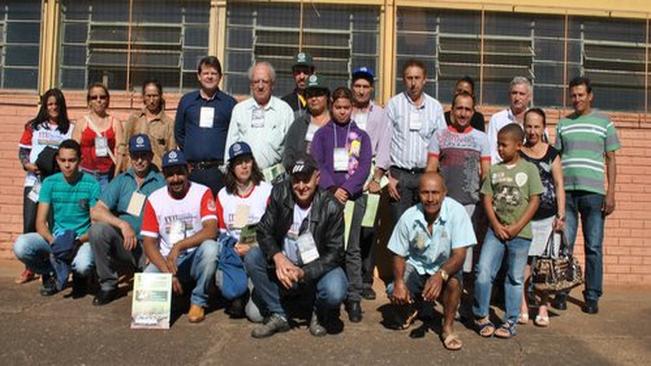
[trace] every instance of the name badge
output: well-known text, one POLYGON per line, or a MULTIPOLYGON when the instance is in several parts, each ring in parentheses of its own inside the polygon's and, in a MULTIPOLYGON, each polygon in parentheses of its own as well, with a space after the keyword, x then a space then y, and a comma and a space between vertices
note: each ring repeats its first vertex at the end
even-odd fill
POLYGON ((171 223, 169 233, 170 244, 173 245, 186 238, 185 222, 178 220, 176 220, 171 223))
POLYGON ((409 121, 409 129, 413 131, 417 131, 421 129, 422 125, 422 114, 420 111, 416 110, 411 110, 408 115, 409 121))
POLYGON ((238 205, 236 208, 233 225, 234 228, 244 228, 248 223, 249 216, 250 210, 250 206, 248 205, 238 205))
POLYGON ((263 128, 265 124, 265 116, 264 109, 260 108, 254 108, 252 112, 252 116, 251 125, 252 128, 263 128))
POLYGON ((419 232, 416 237, 416 248, 421 251, 424 250, 426 241, 426 238, 424 234, 420 232, 419 232))
POLYGON ((146 197, 144 194, 134 191, 131 196, 127 209, 127 213, 133 216, 140 216, 146 197))
POLYGON ((319 128, 318 126, 310 123, 308 126, 308 128, 305 135, 305 141, 310 142, 313 140, 314 135, 319 128))
POLYGON ((349 158, 347 153, 346 148, 335 148, 333 154, 333 160, 334 170, 337 171, 347 171, 348 169, 349 158))
POLYGON ((305 265, 319 258, 319 255, 317 247, 311 232, 307 231, 306 233, 300 235, 297 240, 297 244, 302 263, 305 265))
POLYGON ((41 186, 41 182, 37 181, 32 188, 28 194, 28 199, 29 199, 33 202, 38 203, 39 194, 41 186))
POLYGON ((200 114, 200 116, 199 127, 204 128, 213 128, 214 120, 214 108, 212 107, 201 107, 200 114))
POLYGON ((368 112, 357 112, 353 117, 353 119, 356 123, 359 128, 365 131, 366 131, 366 128, 368 120, 368 112))
POLYGON ((108 141, 106 137, 102 136, 97 136, 95 139, 95 151, 96 157, 105 157, 109 156, 109 152, 108 141))

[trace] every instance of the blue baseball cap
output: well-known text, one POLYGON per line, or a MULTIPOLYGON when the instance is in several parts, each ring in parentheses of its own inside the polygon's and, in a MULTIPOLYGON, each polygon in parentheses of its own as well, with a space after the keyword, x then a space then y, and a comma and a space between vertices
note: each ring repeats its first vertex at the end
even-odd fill
POLYGON ((352 75, 352 82, 360 78, 363 78, 367 80, 371 83, 375 82, 374 81, 374 75, 373 71, 370 67, 362 66, 364 67, 359 67, 353 70, 352 75))
POLYGON ((250 145, 245 142, 236 142, 230 146, 229 151, 229 163, 239 156, 250 155, 252 156, 252 151, 250 145))
POLYGON ((162 169, 175 166, 182 166, 188 164, 182 151, 177 149, 168 151, 164 155, 162 161, 162 169))
POLYGON ((149 137, 144 134, 138 134, 131 137, 129 141, 129 153, 144 152, 152 152, 152 149, 149 137))

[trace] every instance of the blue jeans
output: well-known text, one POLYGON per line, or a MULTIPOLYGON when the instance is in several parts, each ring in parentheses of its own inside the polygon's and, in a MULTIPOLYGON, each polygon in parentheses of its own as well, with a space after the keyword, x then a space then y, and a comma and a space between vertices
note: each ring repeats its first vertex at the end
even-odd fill
MULTIPOLYGON (((54 270, 48 258, 52 252, 50 244, 38 233, 27 233, 19 236, 14 244, 13 249, 15 256, 29 268, 36 273, 47 276, 53 273, 54 270)), ((72 262, 72 270, 77 274, 83 276, 89 275, 94 268, 95 264, 94 257, 90 244, 87 242, 81 246, 72 262)))
MULTIPOLYGON (((191 303, 197 305, 204 307, 208 306, 208 291, 213 284, 218 263, 218 258, 221 246, 216 240, 206 240, 197 248, 191 252, 180 255, 177 259, 177 277, 184 287, 189 283, 196 282, 191 294, 191 303)), ((157 273, 161 271, 151 262, 146 268, 144 272, 157 273)))
POLYGON ((505 242, 496 237, 493 230, 489 227, 484 241, 476 268, 476 275, 474 291, 474 300, 473 313, 478 318, 488 317, 490 304, 492 286, 506 251, 506 276, 504 285, 506 314, 505 320, 516 324, 519 316, 521 303, 524 279, 524 269, 527 262, 531 240, 517 237, 505 242))
POLYGON ((566 191, 566 233, 571 253, 573 251, 578 229, 578 219, 580 214, 581 222, 583 230, 585 259, 585 289, 583 293, 585 301, 598 301, 603 291, 602 285, 603 277, 603 253, 604 219, 602 208, 604 201, 604 195, 583 191, 566 191))
MULTIPOLYGON (((282 292, 286 290, 277 280, 274 269, 269 267, 265 256, 259 247, 254 247, 249 252, 244 259, 247 271, 253 283, 255 297, 258 301, 257 305, 263 314, 267 315, 272 314, 276 314, 286 317, 286 312, 281 302, 282 292)), ((322 310, 339 308, 346 297, 348 285, 345 273, 342 268, 338 267, 322 275, 319 279, 315 279, 312 283, 301 284, 300 287, 305 286, 309 286, 315 297, 314 304, 315 308, 322 310)), ((288 291, 294 291, 299 290, 299 286, 296 286, 288 291)))

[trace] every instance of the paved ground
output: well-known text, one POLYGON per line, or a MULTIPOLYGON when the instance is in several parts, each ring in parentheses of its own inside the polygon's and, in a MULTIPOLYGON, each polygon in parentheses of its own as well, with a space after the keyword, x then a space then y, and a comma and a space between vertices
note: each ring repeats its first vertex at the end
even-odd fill
MULTIPOLYGON (((651 358, 651 292, 649 288, 608 287, 600 305, 601 313, 595 317, 580 313, 578 299, 567 310, 552 318, 551 328, 543 329, 528 325, 518 327, 519 335, 510 340, 483 339, 459 322, 457 329, 464 342, 464 349, 458 352, 449 352, 444 349, 436 334, 429 329, 424 338, 414 339, 409 337, 410 331, 393 331, 385 328, 380 324, 387 302, 384 296, 375 301, 363 303, 365 318, 361 324, 351 324, 345 320, 343 333, 318 339, 309 335, 305 324, 287 333, 262 340, 252 339, 249 335, 254 325, 244 320, 231 320, 220 309, 208 314, 206 321, 197 325, 189 324, 183 314, 168 331, 129 330, 130 297, 123 297, 102 308, 92 307, 92 296, 74 300, 64 297, 67 292, 43 299, 38 293, 39 284, 35 282, 20 286, 14 285, 13 278, 21 267, 14 261, 0 261, 0 358, 2 365, 43 364, 97 365, 112 364, 149 365, 158 364, 259 365, 382 365, 386 364, 425 365, 438 364, 543 365, 646 365, 651 358)), ((423 324, 417 321, 415 328, 423 324)))

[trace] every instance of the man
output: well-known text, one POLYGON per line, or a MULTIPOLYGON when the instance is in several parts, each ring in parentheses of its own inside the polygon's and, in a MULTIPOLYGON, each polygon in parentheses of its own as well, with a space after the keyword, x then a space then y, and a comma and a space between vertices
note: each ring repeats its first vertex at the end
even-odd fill
MULTIPOLYGON (((444 314, 443 326, 440 337, 447 350, 461 350, 462 343, 453 328, 455 314, 459 305, 462 291, 459 273, 463 265, 467 248, 477 244, 470 219, 463 206, 451 198, 446 197, 447 190, 443 178, 435 172, 427 172, 420 177, 420 203, 410 208, 402 215, 393 232, 388 244, 388 249, 394 253, 393 260, 394 283, 390 284, 387 289, 391 302, 398 305, 408 306, 414 302, 419 306, 425 306, 423 302, 432 304, 438 299, 443 302, 444 314)), ((410 315, 405 326, 415 317, 416 308, 408 313, 410 315)))
POLYGON ((39 293, 44 296, 51 296, 62 289, 61 280, 65 283, 65 279, 59 279, 58 286, 55 271, 49 256, 53 254, 52 245, 57 237, 65 237, 74 231, 73 238, 78 250, 72 262, 73 278, 73 298, 85 296, 87 277, 91 272, 94 263, 93 254, 88 239, 88 230, 91 224, 90 209, 94 207, 100 192, 99 183, 91 176, 79 171, 79 163, 81 159, 81 149, 79 144, 71 138, 60 143, 56 158, 60 172, 46 178, 43 183, 40 190, 36 221, 36 233, 30 233, 19 236, 13 248, 16 257, 34 272, 42 275, 43 285, 39 293), (52 211, 53 226, 49 226, 48 219, 52 211))
MULTIPOLYGON (((261 338, 289 330, 288 315, 280 300, 287 295, 303 290, 314 302, 309 331, 314 336, 325 336, 346 295, 348 285, 345 273, 341 267, 344 257, 344 224, 342 207, 330 193, 318 189, 320 175, 315 160, 305 153, 297 159, 290 172, 290 179, 274 186, 271 194, 269 206, 258 225, 257 236, 259 247, 254 247, 245 258, 245 266, 254 286, 253 298, 260 312, 266 316, 266 322, 252 330, 253 338, 261 338)), ((253 319, 256 312, 247 306, 247 315, 253 319)))
MULTIPOLYGON (((585 301, 582 311, 595 315, 598 311, 598 302, 602 292, 603 268, 603 241, 605 217, 611 214, 615 208, 616 162, 615 153, 620 147, 614 123, 604 114, 591 108, 594 98, 590 80, 584 77, 578 77, 569 82, 569 87, 574 113, 560 120, 557 126, 555 147, 560 152, 564 178, 564 187, 566 194, 566 233, 570 247, 574 247, 578 226, 579 214, 582 223, 584 239, 585 267, 585 289, 583 293, 585 301), (607 188, 604 190, 604 178, 607 178, 607 188)), ((561 310, 566 309, 566 294, 560 294, 555 300, 554 306, 561 310)))
POLYGON ((424 92, 427 75, 425 64, 421 61, 412 59, 407 61, 403 66, 402 72, 405 91, 391 98, 386 107, 386 114, 388 119, 387 132, 384 143, 390 144, 389 149, 378 148, 377 164, 380 169, 375 171, 374 180, 379 182, 383 173, 389 170, 389 178, 388 191, 392 200, 391 207, 395 223, 409 207, 418 202, 419 180, 426 167, 427 147, 436 129, 446 129, 442 107, 439 102, 424 92))
POLYGON ((209 188, 197 183, 191 183, 188 178, 188 165, 183 153, 175 149, 166 153, 163 158, 163 172, 166 182, 166 186, 155 191, 148 197, 145 206, 141 231, 144 251, 150 263, 144 272, 158 272, 173 274, 172 286, 175 294, 180 294, 191 288, 191 304, 187 319, 193 324, 204 320, 204 309, 208 304, 208 289, 213 286, 220 248, 218 243, 214 240, 217 235, 218 229, 216 206, 213 196, 209 188), (191 282, 195 282, 194 287, 189 287, 191 282))
MULTIPOLYGON (((469 76, 464 76, 456 82, 455 87, 454 96, 462 92, 468 93, 470 95, 475 98, 474 90, 475 86, 474 80, 469 76)), ((470 122, 470 126, 477 130, 484 132, 485 130, 485 118, 483 114, 475 110, 471 118, 470 122)), ((454 112, 451 110, 445 112, 444 117, 448 126, 452 124, 452 120, 451 116, 454 112)))
MULTIPOLYGON (((287 103, 272 95, 276 79, 276 72, 269 62, 257 62, 251 66, 248 72, 252 97, 236 105, 233 110, 226 143, 226 147, 230 147, 235 142, 246 142, 252 147, 255 160, 269 181, 273 180, 278 174, 283 172, 281 161, 284 148, 285 136, 294 118, 293 111, 287 103)), ((229 160, 228 149, 224 153, 226 160, 229 160)))
POLYGON ((518 123, 522 128, 524 120, 524 115, 528 108, 531 100, 532 92, 532 87, 531 82, 525 77, 515 76, 510 83, 509 96, 510 94, 510 106, 506 109, 494 114, 490 119, 487 133, 490 145, 491 159, 491 164, 501 163, 501 159, 497 151, 497 136, 500 129, 510 123, 518 123))
POLYGON ((223 186, 223 175, 219 168, 223 163, 226 141, 232 110, 236 103, 235 99, 219 90, 218 86, 222 76, 221 64, 215 56, 206 56, 199 63, 197 77, 201 87, 198 91, 191 92, 183 96, 179 102, 175 120, 175 138, 178 145, 184 153, 192 168, 190 180, 206 185, 212 190, 214 197, 223 186))
POLYGON ((292 93, 287 95, 282 98, 290 106, 297 116, 302 115, 306 110, 307 101, 305 97, 305 90, 307 85, 307 81, 310 75, 314 74, 315 70, 312 58, 307 52, 299 52, 295 57, 294 65, 292 67, 292 74, 296 86, 292 93))
MULTIPOLYGON (((359 67, 353 71, 351 87, 353 94, 353 113, 352 118, 356 123, 358 127, 367 132, 370 138, 374 163, 378 153, 378 148, 388 149, 389 145, 384 142, 387 122, 383 108, 375 104, 372 99, 374 92, 374 74, 372 69, 368 67, 359 67)), ((374 227, 362 227, 359 233, 355 232, 350 235, 359 235, 359 240, 362 258, 362 266, 361 270, 363 283, 361 297, 371 301, 377 297, 372 287, 375 262, 374 250, 375 228, 374 227)), ((381 190, 380 179, 375 180, 371 179, 366 188, 368 193, 379 194, 381 190)), ((375 168, 380 178, 384 173, 379 168, 375 168)), ((356 210, 362 209, 365 205, 356 205, 356 210)), ((363 215, 364 211, 357 213, 363 215)), ((354 242, 355 238, 350 241, 354 242)))
POLYGON ((90 242, 95 256, 97 274, 99 279, 100 289, 93 301, 93 305, 101 306, 109 303, 117 297, 118 274, 115 267, 120 264, 139 270, 144 269, 144 258, 142 244, 142 238, 139 234, 142 221, 142 213, 146 197, 159 188, 165 186, 165 178, 153 169, 153 156, 152 145, 147 135, 139 134, 131 137, 129 144, 130 168, 112 180, 105 191, 100 195, 98 203, 91 211, 91 217, 94 222, 89 231, 90 242))

